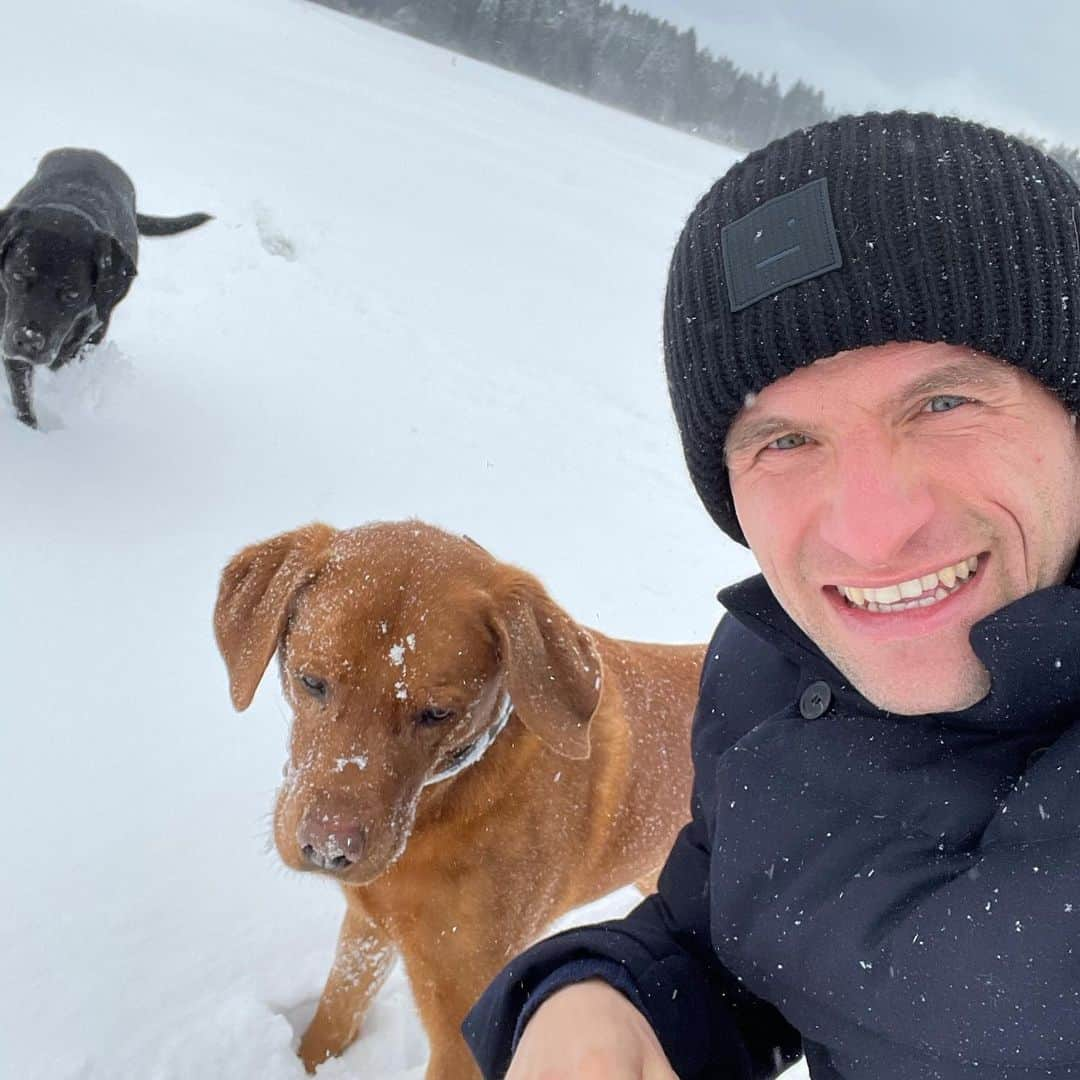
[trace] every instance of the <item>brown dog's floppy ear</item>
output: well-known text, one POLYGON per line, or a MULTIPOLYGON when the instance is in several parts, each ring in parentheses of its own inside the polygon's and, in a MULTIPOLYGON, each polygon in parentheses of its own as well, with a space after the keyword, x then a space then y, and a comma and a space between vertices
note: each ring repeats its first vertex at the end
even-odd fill
POLYGON ((316 523, 247 547, 234 557, 223 571, 214 612, 215 637, 228 671, 233 705, 240 712, 248 707, 284 631, 290 603, 299 588, 314 578, 336 529, 316 523))
POLYGON ((537 581, 523 574, 496 598, 496 610, 491 619, 507 677, 507 687, 515 713, 530 731, 558 753, 571 759, 586 759, 590 754, 589 725, 599 703, 602 686, 602 664, 590 635, 554 603, 537 581))

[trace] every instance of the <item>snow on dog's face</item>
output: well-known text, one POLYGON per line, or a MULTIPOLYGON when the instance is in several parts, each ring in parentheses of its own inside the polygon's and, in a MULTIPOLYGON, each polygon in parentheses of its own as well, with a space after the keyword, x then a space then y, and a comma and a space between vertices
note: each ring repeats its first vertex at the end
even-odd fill
POLYGON ((50 364, 84 342, 126 290, 134 271, 116 243, 96 232, 93 226, 70 212, 42 211, 18 211, 0 222, 0 290, 3 294, 4 319, 0 333, 0 351, 4 356, 35 364, 50 364))
POLYGON ((218 642, 229 668, 234 705, 245 709, 273 652, 277 650, 284 693, 293 712, 288 759, 275 807, 273 836, 280 855, 291 868, 330 873, 353 885, 373 881, 401 856, 417 822, 438 816, 440 801, 456 782, 455 765, 475 755, 505 719, 508 699, 515 700, 515 714, 538 736, 564 754, 583 758, 588 752, 587 726, 600 694, 599 663, 588 636, 552 605, 533 578, 502 565, 475 544, 416 522, 374 525, 341 533, 314 525, 246 549, 225 569, 215 617, 218 642), (536 678, 539 663, 548 677, 536 678), (530 689, 542 685, 542 699, 530 689))
POLYGON ((288 766, 275 811, 275 841, 284 860, 294 868, 331 870, 354 882, 369 881, 393 863, 405 848, 424 787, 497 720, 501 691, 496 643, 473 605, 445 592, 445 583, 430 580, 447 570, 429 549, 421 554, 407 542, 423 540, 419 529, 400 546, 375 529, 345 535, 316 581, 299 594, 281 645, 282 686, 294 713, 288 766))

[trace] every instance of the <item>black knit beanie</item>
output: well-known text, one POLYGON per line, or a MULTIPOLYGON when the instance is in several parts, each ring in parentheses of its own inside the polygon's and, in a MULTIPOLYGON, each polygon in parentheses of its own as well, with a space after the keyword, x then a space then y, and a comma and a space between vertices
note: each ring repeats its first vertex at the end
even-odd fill
POLYGON ((668 385, 691 477, 710 515, 731 538, 746 544, 735 514, 723 453, 728 427, 747 399, 787 373, 844 350, 896 341, 925 341, 967 345, 1021 367, 1042 381, 1073 413, 1080 409, 1080 189, 1061 167, 1030 145, 990 128, 954 119, 899 112, 845 117, 790 134, 747 156, 718 181, 693 210, 674 250, 668 281, 663 334, 668 385))

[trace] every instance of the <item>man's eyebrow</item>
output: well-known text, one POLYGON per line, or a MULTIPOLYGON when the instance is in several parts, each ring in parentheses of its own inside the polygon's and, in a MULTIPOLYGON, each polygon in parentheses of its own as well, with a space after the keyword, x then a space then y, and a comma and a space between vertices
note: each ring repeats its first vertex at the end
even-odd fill
MULTIPOLYGON (((1009 385, 1013 377, 1013 370, 1005 362, 989 361, 985 357, 973 356, 969 359, 949 364, 930 373, 919 377, 902 387, 886 401, 886 408, 894 410, 914 398, 965 388, 988 390, 1001 389, 1009 385)), ((756 421, 747 421, 733 425, 725 444, 724 453, 726 459, 754 446, 793 431, 809 433, 806 423, 780 416, 766 416, 756 421)))
POLYGON ((760 443, 771 441, 779 436, 794 430, 803 431, 806 426, 784 417, 764 417, 760 420, 745 422, 732 429, 725 443, 724 452, 725 460, 760 443))
POLYGON ((971 358, 947 365, 912 381, 896 392, 888 401, 889 406, 898 406, 913 398, 929 395, 963 387, 986 390, 1002 389, 1011 384, 1014 377, 1014 369, 1004 362, 989 360, 985 357, 973 356, 971 358))

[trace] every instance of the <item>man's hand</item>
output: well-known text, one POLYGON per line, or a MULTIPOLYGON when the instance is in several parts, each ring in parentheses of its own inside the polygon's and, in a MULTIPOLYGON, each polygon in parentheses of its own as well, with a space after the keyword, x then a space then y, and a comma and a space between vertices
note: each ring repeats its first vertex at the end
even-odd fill
POLYGON ((648 1022, 626 997, 603 981, 594 979, 562 988, 544 1002, 526 1025, 505 1080, 678 1080, 648 1022))

